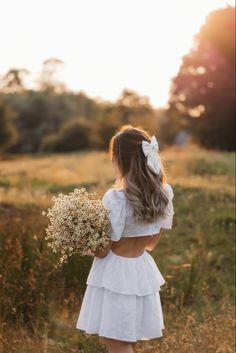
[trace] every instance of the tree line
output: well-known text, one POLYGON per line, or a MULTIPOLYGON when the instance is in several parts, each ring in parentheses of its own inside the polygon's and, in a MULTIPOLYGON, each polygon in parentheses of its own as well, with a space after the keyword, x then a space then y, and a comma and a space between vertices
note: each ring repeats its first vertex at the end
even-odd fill
POLYGON ((228 6, 210 13, 207 17, 206 21, 195 36, 193 48, 183 58, 178 74, 172 79, 168 109, 154 109, 151 105, 148 98, 141 96, 136 92, 125 89, 115 103, 90 98, 83 92, 72 92, 58 79, 57 72, 63 62, 56 58, 50 58, 44 62, 34 90, 27 88, 26 80, 30 74, 27 69, 13 68, 0 77, 0 150, 12 153, 27 153, 66 152, 87 149, 107 149, 110 138, 119 127, 124 124, 131 124, 144 127, 151 133, 156 134, 163 147, 174 142, 178 133, 184 130, 190 135, 194 141, 205 147, 231 151, 235 149, 235 29, 235 7, 228 6))

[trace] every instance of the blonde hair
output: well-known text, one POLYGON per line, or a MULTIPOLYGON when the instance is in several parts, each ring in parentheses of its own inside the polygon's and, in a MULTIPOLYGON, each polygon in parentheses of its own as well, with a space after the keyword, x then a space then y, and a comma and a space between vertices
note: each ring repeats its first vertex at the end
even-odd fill
POLYGON ((130 125, 124 125, 110 140, 109 150, 112 161, 117 165, 120 175, 118 182, 115 186, 122 185, 125 190, 128 202, 133 206, 134 213, 134 217, 137 221, 146 222, 151 222, 157 220, 158 217, 165 215, 165 209, 168 203, 168 198, 164 190, 164 184, 166 181, 166 177, 163 165, 161 160, 161 170, 159 175, 153 173, 147 165, 147 160, 142 149, 142 141, 144 140, 150 142, 151 138, 147 132, 141 128, 134 127, 130 125))

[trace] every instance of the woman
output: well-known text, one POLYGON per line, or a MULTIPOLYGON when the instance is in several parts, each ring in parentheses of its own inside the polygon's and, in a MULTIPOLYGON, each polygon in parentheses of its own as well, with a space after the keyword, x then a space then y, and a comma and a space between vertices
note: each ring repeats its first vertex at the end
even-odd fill
POLYGON ((107 190, 103 197, 103 205, 110 210, 110 242, 104 250, 97 250, 87 281, 87 286, 76 327, 91 334, 98 334, 103 340, 109 353, 130 353, 134 352, 135 343, 139 340, 146 340, 161 337, 164 326, 163 316, 159 292, 165 281, 152 257, 148 252, 153 250, 160 239, 163 229, 171 229, 174 211, 172 202, 173 196, 173 189, 166 181, 162 163, 158 154, 158 144, 154 136, 151 138, 146 131, 127 125, 122 127, 120 131, 112 137, 110 144, 111 159, 116 173, 117 179, 114 187, 107 190))

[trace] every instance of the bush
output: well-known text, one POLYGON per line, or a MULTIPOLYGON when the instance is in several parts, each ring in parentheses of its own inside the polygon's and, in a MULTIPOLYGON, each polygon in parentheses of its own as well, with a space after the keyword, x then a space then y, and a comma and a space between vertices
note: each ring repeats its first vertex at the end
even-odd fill
POLYGON ((85 149, 92 147, 94 143, 93 138, 92 140, 94 130, 93 123, 81 118, 77 118, 67 121, 69 122, 64 123, 58 133, 47 136, 43 139, 40 150, 44 152, 67 152, 85 149))

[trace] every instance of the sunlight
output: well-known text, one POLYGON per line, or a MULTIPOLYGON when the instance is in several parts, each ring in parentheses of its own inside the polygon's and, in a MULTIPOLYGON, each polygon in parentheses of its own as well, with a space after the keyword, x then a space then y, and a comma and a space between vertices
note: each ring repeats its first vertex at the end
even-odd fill
MULTIPOLYGON (((224 7, 227 3, 234 6, 234 1, 212 0, 195 2, 186 0, 171 1, 141 0, 117 1, 102 0, 98 2, 92 0, 84 1, 43 1, 36 3, 29 0, 24 0, 20 2, 10 0, 5 3, 0 15, 0 33, 3 34, 7 27, 7 35, 1 37, 2 50, 0 68, 0 75, 13 67, 23 67, 29 69, 33 75, 37 76, 43 61, 51 57, 55 57, 65 62, 61 77, 69 88, 77 91, 82 90, 91 96, 109 100, 115 100, 124 88, 133 89, 143 95, 147 95, 154 106, 166 106, 171 79, 178 71, 182 56, 187 53, 193 42, 193 36, 204 22, 206 15, 211 11, 219 7, 224 7), (7 26, 10 17, 14 26, 7 26)), ((30 85, 35 84, 32 78, 30 85)))

